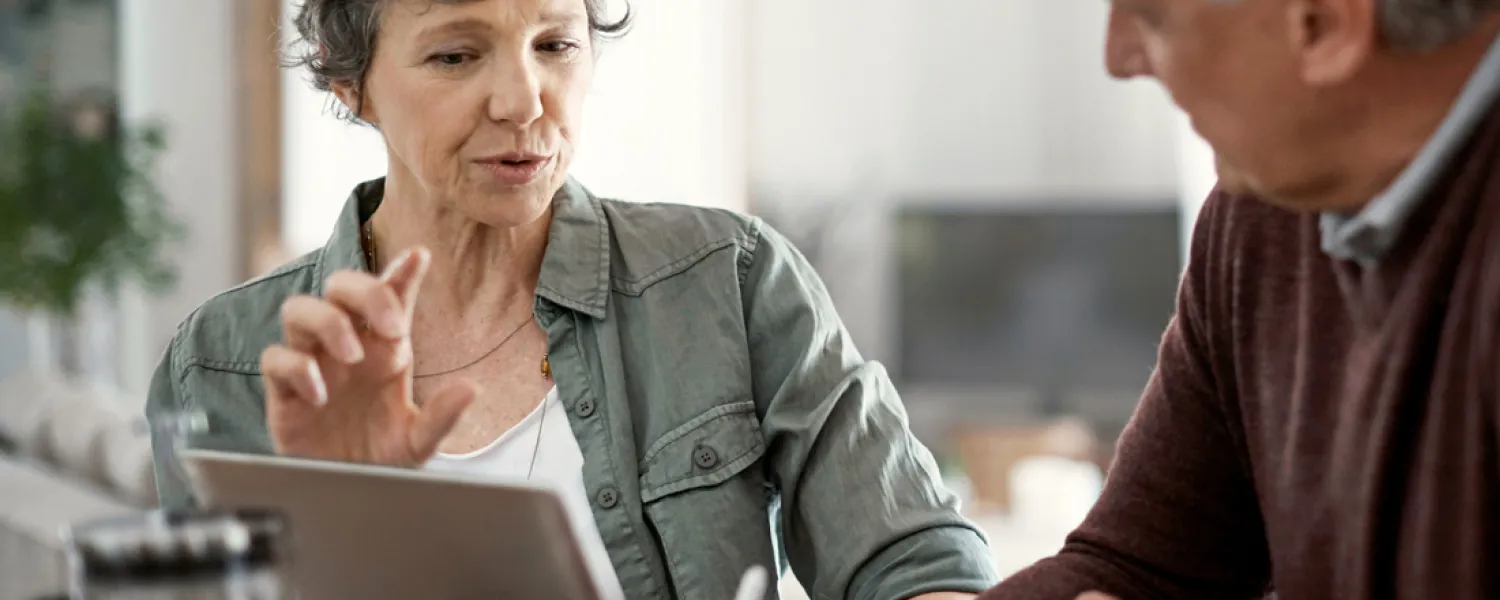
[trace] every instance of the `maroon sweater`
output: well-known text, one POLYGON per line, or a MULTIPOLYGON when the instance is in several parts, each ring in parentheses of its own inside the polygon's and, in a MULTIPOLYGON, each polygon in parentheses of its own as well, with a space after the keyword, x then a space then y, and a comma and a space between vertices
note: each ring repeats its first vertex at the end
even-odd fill
POLYGON ((1020 572, 984 595, 984 599, 1067 600, 1094 588, 1122 598, 1251 599, 1274 590, 1281 600, 1472 600, 1500 598, 1500 169, 1500 114, 1490 114, 1423 203, 1385 259, 1369 270, 1322 253, 1317 216, 1288 212, 1252 199, 1215 194, 1199 218, 1174 320, 1163 338, 1159 364, 1124 435, 1102 497, 1059 554, 1020 572))

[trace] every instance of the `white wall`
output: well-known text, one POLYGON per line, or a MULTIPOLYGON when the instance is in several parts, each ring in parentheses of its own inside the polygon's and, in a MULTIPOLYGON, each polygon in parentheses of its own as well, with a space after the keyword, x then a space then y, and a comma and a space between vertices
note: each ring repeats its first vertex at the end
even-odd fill
MULTIPOLYGON (((283 69, 282 189, 283 239, 289 256, 297 256, 322 246, 326 243, 338 214, 352 189, 358 183, 385 175, 386 157, 382 139, 374 129, 340 121, 332 110, 333 96, 314 89, 308 82, 308 74, 303 70, 283 69)), ((295 31, 291 24, 293 6, 302 4, 300 0, 284 0, 283 31, 295 31)))
POLYGON ((912 57, 908 49, 917 24, 906 21, 930 4, 898 0, 753 0, 749 14, 749 169, 754 201, 840 195, 857 188, 886 186, 899 174, 891 170, 893 160, 904 153, 903 86, 907 84, 912 57))
POLYGON ((1149 82, 1122 83, 1108 79, 1102 65, 1102 42, 1108 3, 945 0, 917 3, 894 0, 756 0, 752 20, 752 182, 755 188, 813 194, 837 193, 865 186, 867 177, 879 178, 900 196, 944 196, 958 199, 1107 197, 1122 201, 1163 200, 1175 197, 1174 116, 1161 90, 1149 82))
POLYGON ((923 4, 914 54, 921 57, 907 84, 906 137, 910 159, 897 163, 905 167, 901 181, 909 192, 993 199, 998 194, 1032 198, 1133 200, 1169 198, 1173 190, 1172 123, 1167 103, 1156 85, 1143 82, 1121 83, 1108 78, 1102 64, 1102 47, 1108 4, 1087 2, 984 2, 949 0, 923 4))
MULTIPOLYGON (((604 45, 586 115, 582 146, 571 173, 597 194, 635 201, 667 201, 741 209, 745 206, 743 52, 739 13, 747 0, 635 0, 636 28, 628 37, 604 45)), ((300 72, 285 73, 284 233, 291 252, 301 253, 323 245, 340 208, 353 184, 385 173, 385 152, 375 131, 338 122, 326 111, 328 97, 309 88, 300 72)))
POLYGON ((128 294, 121 307, 121 379, 127 390, 141 391, 179 321, 204 300, 238 282, 234 195, 236 182, 235 111, 232 3, 197 0, 121 0, 121 56, 122 110, 126 119, 155 118, 166 124, 168 147, 162 158, 160 183, 173 211, 186 222, 189 238, 176 254, 180 278, 174 292, 149 301, 136 293, 128 294))
MULTIPOLYGON (((744 210, 745 204, 745 57, 742 10, 756 0, 632 0, 631 5, 636 14, 635 27, 626 37, 604 43, 586 115, 582 146, 571 172, 596 194, 633 201, 664 201, 744 210)), ((617 13, 624 5, 616 0, 607 5, 617 13)))
POLYGON ((1185 261, 1194 224, 1200 208, 1217 182, 1213 151, 1206 142, 1194 132, 1189 121, 1185 115, 1179 114, 1177 122, 1177 156, 1179 172, 1179 199, 1183 221, 1183 252, 1185 261))

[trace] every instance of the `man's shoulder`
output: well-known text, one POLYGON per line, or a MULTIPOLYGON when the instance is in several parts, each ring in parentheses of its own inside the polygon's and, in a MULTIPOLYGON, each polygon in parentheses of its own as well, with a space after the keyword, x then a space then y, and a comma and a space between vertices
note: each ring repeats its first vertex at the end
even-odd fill
POLYGON ((752 253, 764 226, 760 219, 731 210, 671 203, 643 203, 601 199, 600 205, 609 224, 612 244, 611 276, 617 288, 637 288, 692 269, 702 263, 706 266, 742 264, 742 258, 752 253), (707 257, 721 252, 733 254, 735 261, 703 261, 707 257))
POLYGON ((1277 206, 1253 195, 1231 193, 1215 190, 1205 202, 1193 231, 1190 254, 1193 260, 1206 262, 1208 266, 1258 265, 1263 263, 1275 266, 1295 266, 1294 256, 1319 251, 1319 240, 1316 214, 1300 212, 1277 206))
POLYGON ((180 324, 172 350, 179 367, 185 368, 190 364, 256 373, 260 353, 267 346, 281 339, 280 310, 285 299, 294 295, 310 293, 316 288, 316 269, 323 250, 319 249, 297 258, 269 272, 216 295, 202 304, 180 324))

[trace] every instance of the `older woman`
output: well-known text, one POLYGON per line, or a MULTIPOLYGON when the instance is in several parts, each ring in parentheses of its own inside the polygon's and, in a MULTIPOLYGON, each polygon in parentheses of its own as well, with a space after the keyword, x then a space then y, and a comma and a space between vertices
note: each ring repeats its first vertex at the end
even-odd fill
MULTIPOLYGON (((787 241, 755 219, 717 210, 597 199, 567 175, 592 74, 597 39, 625 28, 602 18, 599 0, 307 0, 295 22, 312 51, 305 60, 318 86, 332 91, 353 118, 379 130, 388 148, 388 177, 355 188, 325 247, 209 301, 183 323, 154 379, 148 411, 158 420, 186 409, 207 413, 212 444, 253 452, 547 480, 590 511, 626 597, 728 598, 748 566, 788 563, 818 598, 944 598, 982 590, 996 579, 983 538, 957 513, 954 498, 941 487, 931 455, 909 434, 901 404, 885 373, 855 351, 815 273, 787 241)), ((168 506, 192 502, 184 482, 159 463, 161 497, 168 506)))

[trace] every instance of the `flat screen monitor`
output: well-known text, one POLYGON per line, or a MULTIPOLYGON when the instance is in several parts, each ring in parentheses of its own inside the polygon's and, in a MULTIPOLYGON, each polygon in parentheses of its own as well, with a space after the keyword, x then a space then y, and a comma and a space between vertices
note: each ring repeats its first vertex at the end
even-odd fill
POLYGON ((899 212, 896 225, 899 353, 894 376, 905 390, 965 390, 975 412, 1010 401, 1011 408, 1047 415, 1103 413, 1126 419, 1154 367, 1160 338, 1174 311, 1176 290, 1182 273, 1180 216, 1175 204, 1163 201, 1162 206, 1080 207, 1050 209, 1040 202, 1036 208, 912 207, 899 212))

